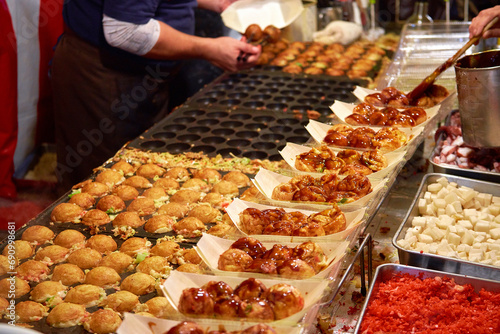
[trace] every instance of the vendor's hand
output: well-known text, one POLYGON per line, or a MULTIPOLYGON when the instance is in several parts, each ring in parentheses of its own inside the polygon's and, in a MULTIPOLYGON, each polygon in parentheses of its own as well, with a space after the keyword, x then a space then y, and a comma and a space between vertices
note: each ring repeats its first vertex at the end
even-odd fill
MULTIPOLYGON (((485 26, 495 17, 500 17, 500 6, 496 6, 481 11, 476 17, 472 19, 471 25, 469 27, 469 38, 481 35, 481 33, 485 26)), ((500 37, 500 20, 499 22, 481 36, 484 38, 496 37, 500 37)))
POLYGON ((355 23, 344 21, 333 21, 328 24, 323 30, 319 31, 313 33, 313 39, 315 42, 319 42, 327 44, 338 43, 345 45, 350 44, 356 40, 361 36, 362 31, 362 27, 355 23))
POLYGON ((233 72, 251 67, 255 65, 261 53, 261 46, 257 44, 257 46, 247 43, 244 35, 240 41, 230 37, 221 37, 213 39, 207 54, 205 58, 214 65, 219 67, 227 71, 233 72), (246 61, 237 60, 241 52, 246 55, 246 61))

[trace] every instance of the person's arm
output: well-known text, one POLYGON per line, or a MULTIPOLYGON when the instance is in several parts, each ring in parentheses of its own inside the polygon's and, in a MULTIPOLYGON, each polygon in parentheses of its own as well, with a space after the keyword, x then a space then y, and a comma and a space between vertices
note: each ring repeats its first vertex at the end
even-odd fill
POLYGON ((197 58, 204 59, 225 70, 231 71, 235 71, 253 66, 257 60, 260 54, 261 48, 247 43, 243 40, 239 40, 229 37, 208 38, 200 37, 182 33, 166 24, 160 21, 160 34, 156 43, 150 51, 143 56, 155 59, 188 59, 197 58), (237 61, 240 51, 250 55, 246 62, 237 61))
POLYGON ((237 0, 198 0, 198 7, 204 9, 210 10, 218 13, 222 13, 230 4, 236 1, 237 0))
MULTIPOLYGON (((471 38, 475 36, 479 36, 486 25, 495 17, 500 17, 500 5, 498 6, 492 7, 481 11, 476 17, 472 19, 471 25, 469 27, 469 37, 471 38)), ((500 37, 500 20, 495 26, 484 33, 483 38, 500 37)))

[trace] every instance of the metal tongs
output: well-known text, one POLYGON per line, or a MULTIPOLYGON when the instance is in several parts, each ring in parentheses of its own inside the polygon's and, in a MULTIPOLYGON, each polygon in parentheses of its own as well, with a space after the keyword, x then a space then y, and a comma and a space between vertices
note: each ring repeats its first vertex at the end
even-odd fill
POLYGON ((415 88, 407 95, 411 105, 415 104, 416 100, 432 85, 438 76, 455 63, 462 54, 474 44, 481 39, 483 34, 488 30, 492 28, 498 21, 498 17, 495 17, 484 27, 482 33, 469 39, 469 41, 449 59, 438 67, 428 76, 415 88))

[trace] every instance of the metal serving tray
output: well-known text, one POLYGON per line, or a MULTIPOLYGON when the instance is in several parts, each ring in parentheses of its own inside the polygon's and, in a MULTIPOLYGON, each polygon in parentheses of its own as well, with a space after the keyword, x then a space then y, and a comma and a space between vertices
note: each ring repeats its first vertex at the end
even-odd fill
POLYGON ((423 268, 438 270, 450 273, 456 273, 500 281, 500 267, 489 265, 433 254, 404 249, 397 244, 397 240, 404 239, 407 230, 411 225, 412 219, 418 215, 418 200, 423 197, 428 185, 435 182, 441 177, 445 177, 451 182, 455 182, 460 186, 465 186, 484 193, 488 193, 496 196, 500 196, 500 187, 498 184, 474 180, 457 176, 434 173, 425 175, 414 199, 403 221, 392 240, 393 245, 397 248, 400 263, 423 268))
POLYGON ((366 312, 366 310, 371 301, 373 296, 375 296, 378 291, 380 284, 390 279, 397 274, 405 274, 405 273, 424 278, 443 277, 448 277, 453 279, 455 283, 460 285, 469 284, 473 286, 475 293, 479 292, 483 288, 488 291, 498 293, 500 292, 500 283, 490 280, 449 273, 433 270, 417 268, 409 266, 393 264, 384 264, 377 267, 375 275, 374 281, 365 300, 359 320, 355 329, 355 333, 359 333, 362 322, 366 312))
MULTIPOLYGON (((500 183, 500 173, 495 172, 483 171, 471 169, 461 168, 457 166, 446 164, 441 164, 433 162, 433 158, 440 155, 441 150, 443 141, 446 139, 446 134, 442 133, 437 140, 434 149, 431 154, 428 160, 431 164, 434 172, 438 173, 449 174, 466 177, 474 179, 492 182, 500 183)), ((451 123, 451 115, 458 112, 458 110, 453 110, 447 117, 445 121, 445 126, 455 125, 451 123)))

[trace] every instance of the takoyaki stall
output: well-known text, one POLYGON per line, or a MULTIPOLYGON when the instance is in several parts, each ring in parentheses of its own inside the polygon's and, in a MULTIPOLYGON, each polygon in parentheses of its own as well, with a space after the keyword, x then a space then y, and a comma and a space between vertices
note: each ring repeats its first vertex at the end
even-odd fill
POLYGON ((1 244, 0 308, 4 315, 3 321, 44 333, 246 333, 426 333, 498 333, 500 329, 500 191, 498 184, 498 151, 493 148, 474 148, 463 142, 454 77, 449 71, 418 96, 408 96, 413 88, 468 41, 467 27, 462 24, 406 26, 399 36, 387 34, 372 40, 361 38, 348 44, 290 41, 275 27, 250 26, 247 38, 264 46, 259 66, 248 70, 221 75, 94 170, 93 175, 80 183, 1 244))

